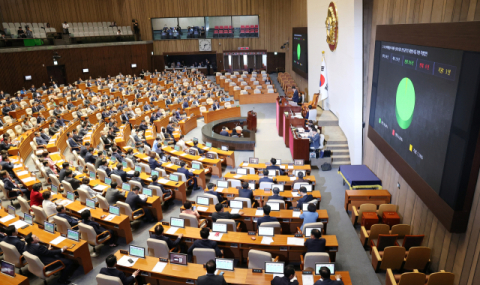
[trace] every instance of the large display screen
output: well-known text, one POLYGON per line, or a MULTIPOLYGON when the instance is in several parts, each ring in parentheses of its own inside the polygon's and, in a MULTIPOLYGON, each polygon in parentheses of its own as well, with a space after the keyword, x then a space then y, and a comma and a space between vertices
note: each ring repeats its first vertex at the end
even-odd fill
POLYGON ((308 47, 307 32, 307 28, 293 28, 292 56, 292 69, 303 77, 307 78, 308 70, 308 47))

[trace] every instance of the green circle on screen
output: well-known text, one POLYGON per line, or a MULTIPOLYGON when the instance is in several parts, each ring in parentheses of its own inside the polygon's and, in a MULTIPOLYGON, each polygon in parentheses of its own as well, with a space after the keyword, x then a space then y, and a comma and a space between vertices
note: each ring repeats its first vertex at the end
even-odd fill
POLYGON ((396 107, 395 109, 397 121, 399 125, 402 129, 407 129, 410 125, 412 121, 415 105, 416 98, 415 95, 415 90, 412 82, 409 78, 405 77, 400 82, 397 88, 396 97, 396 107))
POLYGON ((301 51, 301 47, 300 44, 297 44, 297 59, 300 60, 301 51))

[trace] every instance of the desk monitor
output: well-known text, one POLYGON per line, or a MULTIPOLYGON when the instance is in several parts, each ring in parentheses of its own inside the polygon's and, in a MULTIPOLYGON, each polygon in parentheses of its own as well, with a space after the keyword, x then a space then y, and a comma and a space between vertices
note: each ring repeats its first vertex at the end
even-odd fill
POLYGON ((308 205, 311 203, 303 203, 302 206, 302 210, 305 212, 309 211, 308 210, 308 205))
POLYGON ((260 236, 264 236, 273 237, 274 235, 274 227, 269 227, 261 226, 259 227, 258 228, 258 235, 260 236))
POLYGON ((162 155, 161 160, 163 162, 167 162, 167 157, 164 155, 162 155))
POLYGON ((15 216, 16 214, 16 210, 14 206, 10 205, 6 206, 8 207, 7 211, 9 215, 15 216))
POLYGON ((223 223, 219 223, 213 222, 212 225, 212 232, 227 233, 227 224, 223 223))
POLYGON ((268 170, 268 176, 276 176, 276 170, 275 169, 272 169, 268 170))
POLYGON ((198 138, 195 138, 195 136, 192 140, 194 144, 197 143, 198 143, 198 138))
POLYGON ((227 181, 221 180, 217 180, 217 187, 220 188, 228 188, 229 182, 227 181))
POLYGON ((201 205, 203 205, 208 206, 209 204, 209 198, 207 197, 201 196, 197 196, 196 203, 196 204, 201 205))
POLYGON ((72 192, 68 191, 67 194, 67 199, 73 202, 75 201, 75 194, 72 192))
POLYGON ((243 209, 243 201, 235 200, 230 200, 230 207, 233 209, 243 209))
POLYGON ((159 172, 155 170, 152 170, 151 172, 151 176, 152 176, 156 175, 158 179, 159 175, 159 172))
POLYGON ((247 175, 247 173, 248 169, 244 168, 238 168, 236 172, 238 174, 243 175, 247 175))
POLYGON ((96 173, 94 171, 90 171, 89 174, 90 179, 96 179, 96 173))
POLYGON ((224 102, 229 102, 231 99, 228 97, 227 96, 224 100, 226 101, 224 102))
POLYGON ((234 271, 234 259, 221 258, 217 258, 215 259, 216 263, 216 266, 217 270, 221 270, 234 271))
POLYGON ((32 225, 33 225, 33 217, 29 214, 24 213, 24 220, 27 224, 32 225))
POLYGON ((212 143, 210 142, 206 142, 205 145, 206 147, 211 148, 212 147, 212 143))
POLYGON ((282 184, 273 184, 272 187, 272 191, 274 188, 278 188, 280 192, 284 192, 284 186, 286 185, 282 184))
POLYGON ((95 209, 95 201, 91 199, 86 199, 86 206, 92 209, 95 209))
POLYGON ((279 211, 280 209, 280 203, 274 202, 267 202, 266 204, 270 206, 272 211, 279 211))
POLYGON ((266 261, 265 264, 265 273, 268 274, 284 274, 284 262, 270 262, 266 261))
POLYGON ((195 156, 196 154, 196 150, 192 148, 191 147, 188 151, 190 155, 191 155, 195 156))
POLYGON ((312 192, 313 185, 309 184, 310 185, 303 185, 300 187, 305 187, 307 192, 312 192))
POLYGON ((119 216, 120 214, 120 208, 115 206, 110 205, 109 208, 109 213, 114 215, 119 216))
POLYGON ((179 145, 175 145, 174 147, 175 151, 180 151, 181 149, 179 145))
POLYGON ((143 188, 142 190, 142 194, 143 194, 149 197, 152 197, 152 189, 147 188, 143 188))
POLYGON ((67 238, 73 240, 77 242, 79 241, 79 232, 69 229, 67 231, 67 238))
POLYGON ((45 220, 44 225, 44 230, 52 234, 54 234, 55 230, 54 232, 54 224, 52 223, 46 222, 45 220))
POLYGON ((294 170, 293 174, 298 177, 298 175, 301 171, 302 172, 304 177, 306 176, 306 171, 304 170, 294 170))
POLYGON ((276 165, 281 165, 281 161, 283 160, 279 159, 276 159, 276 165))
POLYGON ((211 159, 215 159, 215 157, 213 153, 207 153, 205 154, 206 158, 211 159))
POLYGON ((249 189, 253 190, 251 191, 255 190, 255 184, 256 186, 255 182, 249 182, 248 185, 249 185, 249 189))
POLYGON ((330 270, 330 274, 333 275, 335 274, 335 263, 315 263, 315 275, 320 275, 320 270, 322 267, 326 267, 330 270))
POLYGON ((306 227, 305 230, 305 237, 307 237, 307 238, 311 236, 311 231, 314 229, 316 229, 320 231, 321 233, 322 231, 322 229, 318 227, 306 227))
POLYGON ((303 166, 304 164, 304 160, 302 159, 294 159, 294 165, 297 166, 303 166))
POLYGON ((78 172, 83 173, 83 166, 79 166, 81 165, 77 166, 78 172))
POLYGON ((139 153, 143 154, 144 153, 144 149, 141 147, 138 148, 139 153))
POLYGON ((185 226, 185 220, 181 218, 177 218, 171 217, 170 220, 170 225, 173 227, 184 228, 185 226))
POLYGON ((111 162, 114 163, 116 162, 116 159, 113 155, 110 159, 111 162))
POLYGON ((249 160, 249 164, 258 164, 259 160, 260 159, 256 158, 250 157, 249 160))
POLYGON ((174 174, 170 174, 169 176, 169 180, 173 180, 171 181, 178 182, 179 180, 179 176, 174 174))
POLYGON ((135 171, 143 172, 142 171, 142 167, 140 166, 135 166, 135 171))
POLYGON ((140 258, 145 258, 145 248, 136 246, 134 245, 130 245, 129 248, 129 255, 140 258))
POLYGON ((14 277, 15 277, 15 265, 6 261, 2 260, 1 262, 0 260, 1 272, 2 273, 9 276, 14 277))
POLYGON ((202 165, 202 164, 194 162, 192 162, 192 168, 196 170, 200 170, 202 165))
POLYGON ((122 164, 123 167, 126 168, 128 167, 128 163, 125 161, 123 161, 122 164))
POLYGON ((222 151, 229 151, 229 150, 228 146, 226 146, 222 145, 221 148, 222 151))
POLYGON ((112 183, 111 178, 105 177, 105 184, 110 185, 111 185, 111 181, 112 183))
POLYGON ((128 183, 124 183, 126 182, 122 183, 122 190, 130 191, 130 184, 128 183))
POLYGON ((58 192, 58 187, 57 186, 52 184, 51 188, 51 192, 55 194, 59 193, 58 192))
POLYGON ((171 254, 170 252, 170 263, 172 264, 183 265, 187 265, 187 254, 176 253, 172 252, 171 254))

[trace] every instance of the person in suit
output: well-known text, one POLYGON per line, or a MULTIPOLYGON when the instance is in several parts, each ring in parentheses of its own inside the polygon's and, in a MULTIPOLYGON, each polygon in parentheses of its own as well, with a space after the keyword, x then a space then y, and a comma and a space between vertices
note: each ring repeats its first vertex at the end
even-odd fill
POLYGON ((171 196, 172 194, 172 190, 164 188, 163 185, 157 182, 158 178, 158 176, 156 175, 151 176, 152 182, 150 185, 158 187, 161 189, 163 194, 166 194, 164 198, 167 198, 171 196))
POLYGON ((100 161, 99 168, 100 169, 104 171, 105 171, 106 174, 109 178, 111 175, 112 170, 108 167, 108 163, 106 159, 103 159, 100 161))
POLYGON ((253 199, 253 191, 249 189, 249 185, 248 182, 243 182, 242 185, 242 189, 239 190, 239 197, 247 198, 252 199, 253 199))
POLYGON ((132 273, 132 275, 128 277, 125 276, 124 272, 121 271, 116 268, 117 260, 116 256, 112 254, 106 258, 106 263, 107 267, 105 267, 100 270, 100 274, 103 274, 108 276, 117 277, 120 279, 123 285, 129 285, 135 282, 135 278, 137 277, 140 272, 140 270, 139 269, 132 273))
POLYGON ((302 197, 297 201, 297 208, 303 209, 303 204, 313 200, 314 199, 312 195, 307 193, 307 191, 305 187, 300 187, 300 189, 299 193, 302 197))
POLYGON ((194 248, 207 248, 214 249, 217 257, 221 257, 223 254, 223 250, 220 250, 216 241, 213 241, 208 239, 210 231, 210 229, 208 228, 202 228, 200 231, 201 240, 195 240, 193 244, 189 247, 188 251, 187 251, 189 256, 192 256, 194 248))
POLYGON ((92 148, 91 146, 88 150, 87 154, 86 152, 84 159, 86 164, 87 163, 90 163, 95 164, 96 158, 93 154, 94 150, 93 146, 92 148))
POLYGON ((64 127, 66 126, 65 122, 67 122, 67 123, 71 121, 66 120, 59 116, 56 117, 56 121, 55 125, 59 127, 64 127))
POLYGON ((280 191, 281 190, 277 187, 274 187, 272 191, 273 193, 273 195, 268 197, 267 201, 272 200, 278 200, 285 201, 285 198, 279 195, 280 191))
POLYGON ((14 225, 9 225, 11 226, 7 226, 5 230, 6 236, 3 241, 11 245, 15 246, 19 253, 20 253, 21 256, 25 250, 25 242, 21 239, 18 236, 18 231, 14 225))
POLYGON ((67 140, 69 144, 72 151, 74 150, 78 152, 80 151, 80 144, 77 143, 74 139, 73 132, 68 132, 70 133, 67 133, 68 140, 67 140))
POLYGON ((271 285, 299 285, 298 281, 296 280, 295 269, 293 265, 290 264, 284 267, 284 276, 282 277, 277 276, 272 280, 271 281, 271 285))
POLYGON ((30 191, 27 189, 23 188, 12 179, 9 173, 5 170, 1 170, 0 173, 1 178, 4 184, 4 187, 7 192, 9 198, 13 197, 22 196, 26 196, 24 197, 26 200, 30 200, 30 191))
POLYGON ((99 151, 97 154, 97 155, 94 165, 96 169, 99 168, 101 160, 105 158, 104 156, 104 152, 103 151, 99 151))
POLYGON ((224 199, 223 196, 219 193, 215 191, 214 190, 214 186, 216 186, 212 183, 208 183, 207 187, 208 189, 209 190, 205 192, 205 193, 213 195, 217 197, 219 203, 223 202, 224 199))
POLYGON ((138 128, 139 129, 142 131, 144 131, 148 129, 148 127, 145 122, 145 120, 142 120, 138 128))
POLYGON ((123 199, 125 196, 125 191, 117 189, 117 182, 113 181, 112 180, 110 187, 106 192, 105 194, 105 198, 109 204, 109 205, 113 205, 116 204, 118 200, 123 199))
POLYGON ((113 143, 111 139, 104 130, 103 132, 102 130, 101 136, 102 137, 100 137, 105 147, 105 149, 110 149, 112 147, 112 143, 113 143))
POLYGON ((298 172, 297 176, 298 178, 294 181, 292 185, 292 189, 294 189, 295 184, 298 183, 310 183, 310 181, 305 179, 304 180, 304 175, 302 171, 298 172))
MULTIPOLYGON (((40 133, 40 136, 46 141, 48 142, 50 140, 50 136, 48 136, 46 132, 48 131, 44 129, 44 131, 43 129, 40 133)), ((43 117, 42 115, 39 115, 39 117, 37 117, 37 124, 38 122, 38 118, 43 117)))
POLYGON ((173 133, 175 130, 175 128, 171 125, 173 124, 169 123, 166 128, 166 132, 172 137, 173 137, 173 133))
POLYGON ((147 186, 140 177, 140 173, 142 172, 139 171, 134 171, 133 176, 131 179, 132 181, 136 181, 140 183, 143 188, 147 188, 147 186))
POLYGON ((118 163, 117 165, 117 169, 113 170, 111 174, 114 174, 120 176, 123 182, 127 182, 127 178, 131 178, 133 176, 132 174, 128 174, 123 170, 123 166, 122 163, 118 163))
POLYGON ((268 177, 268 175, 269 171, 266 169, 263 170, 263 175, 264 175, 263 177, 259 179, 259 184, 263 182, 275 183, 273 179, 268 177))
POLYGON ((7 150, 7 152, 10 148, 15 146, 15 145, 11 143, 11 139, 9 134, 7 133, 6 133, 2 136, 4 136, 4 140, 0 143, 0 150, 7 150))
MULTIPOLYGON (((153 169, 158 168, 163 169, 162 166, 162 164, 157 161, 156 158, 156 152, 151 152, 149 156, 149 165, 151 170, 155 170, 153 169)), ((157 140, 156 142, 158 143, 157 140)), ((155 143, 154 144, 155 146, 155 143)), ((161 148, 160 149, 161 151, 161 148)))
MULTIPOLYGON (((141 207, 146 205, 146 199, 147 201, 146 197, 145 200, 140 198, 139 193, 140 189, 138 186, 134 186, 132 190, 132 191, 129 192, 125 201, 125 203, 129 204, 130 208, 131 208, 132 212, 135 211, 141 207)), ((145 217, 144 215, 144 220, 148 222, 155 222, 155 220, 152 215, 150 209, 145 209, 144 207, 145 217)))
POLYGON ((275 158, 271 158, 270 163, 271 161, 271 165, 267 166, 267 170, 279 170, 280 174, 280 175, 284 175, 284 171, 279 167, 281 166, 276 165, 277 161, 275 158))
POLYGON ((52 136, 59 131, 59 129, 55 124, 54 120, 52 120, 49 125, 49 135, 52 136))
POLYGON ((124 160, 125 161, 123 156, 121 152, 118 148, 114 146, 114 147, 110 148, 112 149, 112 156, 114 156, 121 164, 124 160))
POLYGON ((166 242, 169 249, 174 249, 174 251, 178 251, 176 250, 180 243, 180 242, 183 236, 183 234, 178 235, 177 239, 174 241, 173 242, 170 238, 163 235, 164 229, 164 227, 160 224, 159 224, 155 226, 155 232, 151 237, 151 238, 165 241, 166 242))
POLYGON ((88 126, 87 124, 83 124, 79 132, 79 136, 83 137, 88 134, 88 126))
POLYGON ((223 205, 221 203, 217 203, 215 206, 215 208, 216 212, 212 214, 212 218, 213 222, 215 222, 219 219, 239 219, 244 213, 243 211, 239 211, 239 213, 237 214, 232 214, 229 212, 225 212, 224 209, 223 205))
POLYGON ((58 216, 67 220, 68 223, 73 227, 77 225, 78 225, 78 219, 71 216, 66 213, 66 209, 63 205, 59 205, 56 207, 57 213, 58 211, 57 216, 58 216))
POLYGON ((180 164, 181 167, 177 169, 177 172, 185 174, 186 177, 188 181, 188 186, 191 186, 193 183, 193 190, 200 190, 200 189, 197 184, 197 179, 194 174, 193 174, 187 169, 185 167, 186 164, 185 161, 181 161, 180 164), (192 180, 189 179, 192 178, 192 180))
POLYGON ((73 173, 71 169, 67 169, 65 172, 65 181, 70 183, 73 189, 73 190, 77 190, 80 186, 80 184, 79 180, 74 178, 73 175, 73 173))
POLYGON ((89 149, 90 143, 88 142, 86 142, 84 146, 83 144, 80 148, 80 150, 79 155, 83 158, 85 158, 86 153, 88 152, 88 147, 89 149))
POLYGON ((202 276, 199 276, 197 280, 197 285, 227 285, 227 284, 223 275, 215 275, 216 268, 216 264, 214 259, 207 261, 206 265, 205 263, 205 269, 206 267, 207 274, 202 276))
POLYGON ((95 222, 91 216, 90 210, 83 210, 81 214, 81 222, 87 225, 92 226, 94 230, 97 235, 102 234, 99 238, 99 240, 102 239, 108 235, 110 235, 110 239, 105 242, 105 244, 111 247, 116 247, 117 245, 117 238, 118 238, 116 234, 113 230, 108 230, 103 227, 97 222, 95 222), (103 233, 107 231, 109 232, 107 233, 103 233))
POLYGON ((35 131, 35 142, 36 142, 38 146, 46 146, 48 143, 48 141, 46 141, 41 137, 41 133, 37 131, 36 133, 35 131))
POLYGON ((330 278, 331 273, 328 267, 321 267, 319 271, 320 273, 321 279, 317 280, 314 284, 315 285, 344 285, 343 281, 341 279, 341 275, 337 275, 335 276, 336 280, 331 280, 331 276, 330 278))
POLYGON ((323 238, 321 238, 321 231, 317 229, 312 229, 310 238, 306 240, 304 244, 307 249, 307 253, 310 252, 325 252, 326 250, 326 240, 323 238))
POLYGON ((309 133, 310 143, 310 149, 316 149, 320 148, 320 135, 318 132, 317 128, 314 125, 310 134, 309 133))
POLYGON ((263 208, 264 216, 260 218, 258 218, 257 223, 258 228, 263 222, 278 222, 277 218, 273 217, 270 217, 269 215, 271 211, 271 207, 268 205, 264 205, 263 208))
POLYGON ((62 182, 65 178, 66 174, 66 170, 70 169, 69 168, 69 163, 67 162, 63 162, 62 165, 62 169, 60 170, 59 177, 59 181, 62 182))
POLYGON ((293 95, 292 98, 287 98, 287 100, 291 101, 290 104, 295 106, 296 105, 298 104, 300 100, 298 91, 295 86, 292 87, 293 91, 293 95))
POLYGON ((198 147, 198 141, 194 141, 193 144, 194 144, 193 148, 197 149, 200 155, 204 154, 206 152, 203 150, 199 148, 201 147, 198 147))
POLYGON ((182 107, 184 109, 189 107, 188 103, 188 99, 185 98, 183 102, 182 107))
POLYGON ((224 136, 228 136, 227 137, 231 135, 229 134, 226 127, 224 127, 226 126, 222 127, 222 132, 221 130, 220 135, 224 136))
POLYGON ((318 213, 316 211, 316 205, 312 203, 309 203, 307 207, 307 211, 303 211, 301 215, 299 217, 304 220, 303 221, 301 228, 302 232, 304 227, 304 226, 309 223, 313 223, 317 222, 318 217, 318 213))
POLYGON ((215 101, 212 107, 214 111, 220 109, 220 105, 218 101, 219 100, 215 100, 215 101))

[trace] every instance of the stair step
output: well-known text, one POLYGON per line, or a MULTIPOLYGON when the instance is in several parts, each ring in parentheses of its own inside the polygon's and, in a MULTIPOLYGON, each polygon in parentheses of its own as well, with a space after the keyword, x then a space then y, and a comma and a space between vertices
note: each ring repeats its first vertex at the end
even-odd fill
POLYGON ((334 162, 336 161, 332 162, 332 169, 338 169, 339 166, 344 165, 350 165, 351 163, 352 162, 348 161, 334 162))
POLYGON ((318 124, 318 126, 338 126, 338 118, 330 111, 324 111, 319 108, 317 108, 317 110, 318 114, 316 119, 318 124))
POLYGON ((334 162, 339 161, 350 161, 350 156, 348 155, 336 155, 334 152, 332 155, 332 158, 334 162))
POLYGON ((329 141, 326 145, 326 149, 333 150, 331 151, 336 150, 347 150, 348 152, 348 144, 332 144, 331 146, 329 141))
POLYGON ((338 156, 343 155, 349 155, 349 150, 347 149, 341 149, 337 150, 332 150, 332 155, 338 156))

